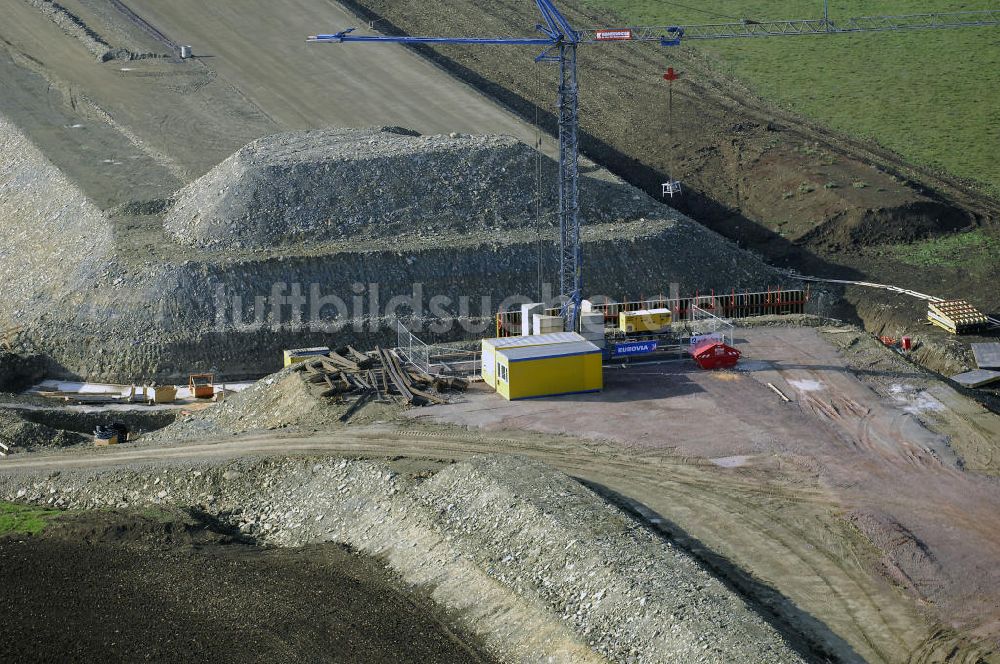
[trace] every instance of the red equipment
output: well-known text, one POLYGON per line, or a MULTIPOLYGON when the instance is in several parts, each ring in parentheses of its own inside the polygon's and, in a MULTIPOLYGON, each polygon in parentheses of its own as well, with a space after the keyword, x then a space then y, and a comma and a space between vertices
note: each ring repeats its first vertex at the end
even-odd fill
POLYGON ((737 349, 718 341, 708 340, 690 350, 691 355, 701 368, 708 369, 730 368, 736 365, 741 356, 741 352, 737 349))

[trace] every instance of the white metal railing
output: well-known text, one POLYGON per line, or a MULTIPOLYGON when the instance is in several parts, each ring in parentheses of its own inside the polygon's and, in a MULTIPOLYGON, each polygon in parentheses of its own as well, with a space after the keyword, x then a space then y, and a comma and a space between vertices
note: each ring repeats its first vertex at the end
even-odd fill
POLYGON ((719 335, 724 343, 733 345, 735 325, 730 320, 724 319, 696 305, 692 305, 689 310, 688 325, 692 335, 703 335, 710 334, 719 335))
POLYGON ((409 363, 430 375, 471 377, 480 375, 481 370, 481 352, 442 345, 427 344, 413 333, 400 321, 396 318, 397 343, 396 352, 409 363))

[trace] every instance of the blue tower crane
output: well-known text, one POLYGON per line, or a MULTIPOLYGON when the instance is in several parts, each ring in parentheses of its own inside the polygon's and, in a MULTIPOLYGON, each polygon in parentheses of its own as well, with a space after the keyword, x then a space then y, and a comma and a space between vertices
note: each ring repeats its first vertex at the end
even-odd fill
POLYGON ((582 260, 579 212, 579 90, 577 76, 577 50, 579 45, 607 42, 656 42, 663 46, 678 46, 685 40, 696 40, 832 34, 971 27, 1000 25, 1000 10, 857 17, 831 21, 825 1, 823 19, 752 21, 698 25, 653 26, 610 29, 602 28, 575 30, 550 0, 535 0, 544 22, 535 26, 540 36, 517 38, 387 36, 354 35, 354 27, 332 34, 321 34, 308 37, 309 43, 366 43, 501 45, 545 47, 534 61, 558 64, 559 203, 558 212, 560 232, 559 281, 562 311, 567 330, 576 330, 582 296, 582 260))

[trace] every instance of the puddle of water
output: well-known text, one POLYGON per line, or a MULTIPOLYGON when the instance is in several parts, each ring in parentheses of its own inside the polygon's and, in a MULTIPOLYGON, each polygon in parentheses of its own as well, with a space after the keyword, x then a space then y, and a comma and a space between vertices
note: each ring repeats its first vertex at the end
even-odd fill
POLYGON ((800 380, 788 380, 788 383, 800 391, 805 392, 821 391, 824 389, 824 385, 819 381, 808 379, 804 379, 800 380))

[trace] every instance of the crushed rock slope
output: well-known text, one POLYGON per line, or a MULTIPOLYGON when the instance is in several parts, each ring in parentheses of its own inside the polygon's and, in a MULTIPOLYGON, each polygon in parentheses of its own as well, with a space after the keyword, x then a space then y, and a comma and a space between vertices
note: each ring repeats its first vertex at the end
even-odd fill
POLYGON ((112 237, 110 224, 103 214, 62 172, 58 170, 16 126, 0 115, 0 257, 0 327, 6 314, 10 325, 21 324, 37 316, 70 293, 91 287, 91 280, 102 272, 112 251, 112 237))
POLYGON ((0 498, 78 508, 112 507, 193 506, 229 520, 265 542, 288 547, 328 541, 344 543, 387 561, 408 583, 421 586, 470 631, 480 634, 491 651, 508 662, 720 662, 774 663, 803 661, 782 636, 725 586, 690 559, 563 474, 537 461, 495 454, 455 464, 422 483, 373 461, 280 459, 264 461, 243 458, 224 465, 170 466, 47 475, 0 477, 0 498))
MULTIPOLYGON (((536 150, 509 136, 421 135, 401 128, 328 129, 277 134, 249 143, 204 176, 183 189, 166 220, 167 229, 181 242, 202 246, 225 247, 264 247, 305 241, 368 240, 374 237, 399 237, 420 230, 444 230, 457 233, 531 227, 536 223, 536 150)), ((581 189, 581 217, 588 223, 605 223, 649 217, 666 218, 677 216, 638 190, 620 182, 583 177, 581 189)), ((558 164, 548 156, 540 158, 542 216, 550 221, 556 209, 558 164)))

